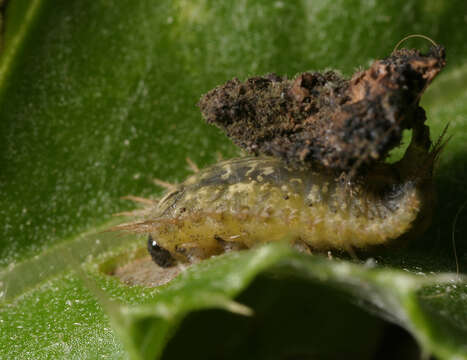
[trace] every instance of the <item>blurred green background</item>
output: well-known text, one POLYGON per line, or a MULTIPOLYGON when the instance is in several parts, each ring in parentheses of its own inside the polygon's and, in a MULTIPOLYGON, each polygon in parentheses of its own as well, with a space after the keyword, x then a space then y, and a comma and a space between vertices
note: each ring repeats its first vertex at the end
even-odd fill
MULTIPOLYGON (((201 167, 214 162, 218 151, 226 157, 237 156, 237 150, 219 130, 204 124, 196 104, 202 94, 233 77, 241 78, 273 72, 290 76, 308 70, 337 69, 347 75, 390 53, 397 42, 406 35, 416 33, 427 35, 447 48, 448 65, 423 98, 434 139, 448 122, 451 140, 442 156, 436 176, 438 203, 432 227, 424 237, 404 251, 379 259, 380 263, 423 272, 456 271, 451 240, 455 236, 461 271, 467 271, 467 211, 461 207, 467 199, 467 148, 467 62, 467 2, 462 0, 328 1, 302 1, 114 0, 9 0, 6 7, 0 64, 0 264, 3 277, 26 278, 27 269, 14 270, 14 264, 44 256, 57 246, 75 243, 79 236, 106 224, 114 213, 133 207, 119 198, 124 195, 157 196, 160 192, 152 183, 153 177, 172 182, 181 181, 189 172, 184 159, 188 156, 201 167)), ((427 49, 428 43, 419 39, 411 39, 404 46, 427 49)), ((113 335, 108 335, 106 353, 114 352, 113 335)), ((8 309, 1 312, 10 320, 21 311, 8 309)), ((79 242, 74 246, 85 254, 90 243, 79 242)), ((8 291, 0 277, 0 298, 8 291)), ((100 313, 97 328, 108 319, 100 313)), ((33 276, 32 284, 43 281, 33 276)), ((17 340, 24 347, 34 345, 17 340)), ((60 281, 58 287, 68 288, 60 281)))

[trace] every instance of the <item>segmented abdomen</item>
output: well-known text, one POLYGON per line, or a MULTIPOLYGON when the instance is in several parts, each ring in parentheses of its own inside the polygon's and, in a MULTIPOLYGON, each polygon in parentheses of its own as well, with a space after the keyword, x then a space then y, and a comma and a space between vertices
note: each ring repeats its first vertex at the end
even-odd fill
POLYGON ((227 248, 250 247, 258 243, 287 239, 293 242, 305 244, 315 250, 363 248, 370 245, 375 245, 397 237, 408 231, 416 218, 420 203, 418 192, 413 183, 397 184, 396 177, 384 177, 377 183, 346 184, 329 172, 315 172, 309 169, 291 168, 278 159, 250 157, 226 161, 207 168, 189 178, 174 191, 166 195, 152 211, 149 220, 150 226, 149 231, 161 246, 170 251, 174 257, 184 260, 191 257, 206 257, 223 251, 227 248))

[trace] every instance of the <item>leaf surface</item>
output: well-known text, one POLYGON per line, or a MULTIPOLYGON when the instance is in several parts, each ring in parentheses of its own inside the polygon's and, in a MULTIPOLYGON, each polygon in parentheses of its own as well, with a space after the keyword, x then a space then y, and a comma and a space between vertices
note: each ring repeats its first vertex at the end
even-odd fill
MULTIPOLYGON (((11 358, 91 358, 101 356, 115 358, 150 358, 159 354, 174 357, 203 344, 202 333, 224 347, 210 346, 208 354, 235 349, 247 353, 253 348, 258 358, 286 357, 281 343, 289 344, 295 354, 309 354, 313 351, 331 356, 337 344, 362 358, 371 358, 383 343, 388 320, 408 330, 424 350, 443 358, 467 358, 467 293, 465 280, 449 274, 456 271, 455 252, 460 272, 467 272, 467 217, 466 200, 467 84, 464 1, 394 1, 390 2, 318 1, 173 1, 85 0, 77 2, 11 0, 7 6, 0 71, 0 237, 0 349, 11 358), (151 180, 182 181, 189 172, 184 159, 188 156, 200 166, 215 162, 217 150, 226 157, 237 156, 237 150, 219 131, 203 123, 196 104, 201 94, 231 78, 274 72, 291 76, 306 70, 339 69, 347 75, 390 53, 399 39, 410 33, 423 33, 447 47, 448 65, 423 98, 434 140, 448 122, 451 138, 442 155, 436 174, 438 203, 432 227, 422 238, 405 248, 374 259, 377 265, 299 255, 280 245, 215 258, 190 269, 168 285, 157 288, 129 287, 101 272, 104 263, 138 252, 145 239, 115 238, 101 231, 114 223, 111 214, 133 208, 121 196, 157 197, 160 193, 151 180), (338 333, 337 340, 318 341, 316 328, 338 333), (353 323, 363 335, 359 338, 343 325, 336 328, 335 324, 353 323), (256 338, 246 330, 254 324, 258 327, 256 338), (276 317, 283 327, 274 326, 276 317)), ((411 39, 404 46, 426 48, 424 41, 411 39)))

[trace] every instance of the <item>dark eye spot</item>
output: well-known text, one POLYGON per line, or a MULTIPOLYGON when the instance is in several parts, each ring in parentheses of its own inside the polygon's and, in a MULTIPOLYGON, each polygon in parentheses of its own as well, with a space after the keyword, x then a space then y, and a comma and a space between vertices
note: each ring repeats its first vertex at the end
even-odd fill
POLYGON ((172 256, 169 251, 163 248, 153 239, 150 234, 148 237, 148 250, 154 262, 161 267, 165 268, 170 267, 175 265, 176 261, 172 256))

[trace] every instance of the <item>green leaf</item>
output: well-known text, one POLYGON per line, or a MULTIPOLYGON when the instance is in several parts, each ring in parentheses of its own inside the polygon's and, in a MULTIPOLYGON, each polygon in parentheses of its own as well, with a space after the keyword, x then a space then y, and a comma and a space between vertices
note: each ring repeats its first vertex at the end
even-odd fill
MULTIPOLYGON (((78 1, 10 0, 7 6, 0 71, 0 237, 0 347, 7 358, 128 358, 177 357, 191 352, 192 357, 215 357, 231 353, 242 357, 273 358, 320 355, 332 358, 338 349, 362 358, 373 358, 388 342, 388 334, 405 334, 402 338, 390 338, 403 348, 409 332, 425 353, 433 353, 440 358, 467 358, 467 292, 465 280, 441 273, 456 271, 455 248, 461 273, 467 270, 467 218, 466 200, 467 82, 465 24, 466 3, 460 0, 369 2, 345 1, 172 1, 86 0, 78 1), (396 42, 409 33, 422 33, 447 47, 448 65, 423 98, 434 140, 450 122, 448 134, 453 135, 442 156, 436 174, 438 204, 433 224, 426 234, 406 248, 389 252, 364 264, 301 255, 279 245, 214 258, 190 269, 163 287, 127 286, 107 273, 128 261, 139 260, 145 240, 119 237, 101 231, 112 225, 111 214, 133 207, 119 197, 130 194, 146 197, 159 195, 151 180, 181 181, 189 173, 184 159, 188 156, 200 166, 215 162, 217 150, 228 158, 238 152, 219 131, 204 124, 195 104, 203 93, 229 79, 273 72, 290 75, 310 69, 337 68, 346 74, 390 53, 396 42)), ((404 46, 427 47, 422 40, 411 39, 404 46)))
MULTIPOLYGON (((311 306, 298 297, 304 297, 310 302, 320 297, 314 292, 315 298, 308 299, 306 294, 310 289, 324 287, 329 297, 336 296, 329 290, 336 289, 352 303, 356 301, 381 317, 387 317, 412 333, 426 351, 434 353, 443 358, 462 358, 467 356, 465 339, 467 332, 465 327, 456 328, 456 320, 452 325, 452 318, 444 312, 448 298, 467 297, 467 284, 457 281, 454 275, 434 275, 423 277, 401 271, 375 267, 370 264, 356 265, 343 261, 332 261, 321 257, 298 254, 280 244, 265 246, 248 252, 232 254, 212 259, 190 269, 174 280, 159 293, 154 304, 124 306, 119 309, 123 323, 117 326, 123 338, 133 340, 128 346, 132 351, 134 358, 148 359, 160 356, 160 352, 170 333, 188 313, 206 308, 223 308, 228 311, 253 316, 249 311, 228 299, 236 297, 258 274, 267 270, 269 275, 281 276, 280 281, 268 278, 269 286, 279 284, 279 289, 266 291, 268 296, 279 298, 281 312, 294 313, 287 308, 289 298, 281 292, 301 278, 300 287, 291 287, 295 292, 292 306, 311 306), (444 301, 439 301, 439 296, 444 297, 444 301), (451 290, 457 294, 448 294, 451 290)), ((368 350, 363 341, 373 346, 372 338, 357 338, 346 332, 338 342, 358 343, 357 347, 348 347, 347 351, 360 359, 368 350)), ((203 350, 205 356, 222 347, 205 338, 210 333, 204 324, 198 324, 195 329, 203 335, 203 346, 208 346, 212 350, 203 350)), ((367 315, 352 309, 356 313, 354 319, 379 332, 375 319, 369 320, 367 315)), ((343 313, 337 317, 327 316, 323 321, 334 321, 338 324, 331 324, 333 338, 338 332, 339 324, 348 314, 343 313)), ((460 320, 465 320, 467 305, 465 301, 457 303, 460 320)), ((257 303, 265 298, 256 294, 252 308, 263 312, 265 306, 257 303)), ((341 348, 333 353, 331 348, 325 348, 324 353, 336 357, 343 352, 341 348)), ((311 323, 307 329, 308 332, 318 325, 318 321, 310 316, 311 323)), ((231 349, 229 358, 239 358, 238 349, 231 349)), ((232 331, 226 327, 215 331, 223 331, 226 338, 232 331)), ((357 328, 364 333, 368 328, 357 328)), ((273 318, 278 316, 274 314, 267 314, 273 318)), ((325 299, 334 305, 332 299, 325 299)))

